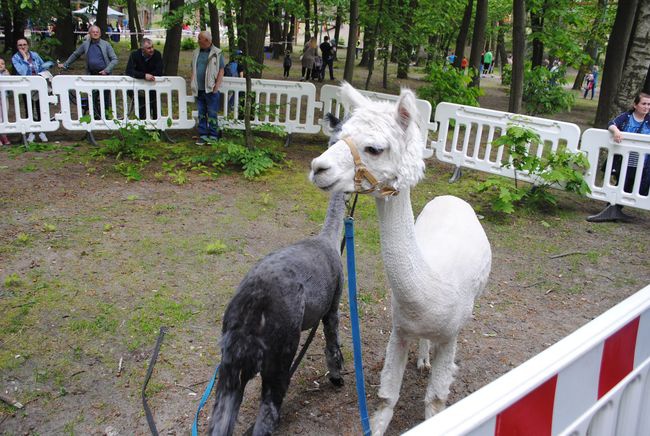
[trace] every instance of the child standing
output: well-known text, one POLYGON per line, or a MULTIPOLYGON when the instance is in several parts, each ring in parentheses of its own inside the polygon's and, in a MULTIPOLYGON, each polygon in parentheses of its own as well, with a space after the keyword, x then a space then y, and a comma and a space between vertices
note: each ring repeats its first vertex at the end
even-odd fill
POLYGON ((292 65, 291 52, 288 50, 286 50, 284 59, 283 64, 284 71, 283 76, 283 77, 288 78, 289 76, 289 72, 292 65))
MULTIPOLYGON (((6 68, 6 67, 4 59, 0 58, 0 76, 10 75, 9 71, 6 68)), ((1 135, 0 136, 0 143, 4 145, 9 145, 11 144, 7 136, 8 135, 3 134, 1 135)), ((4 120, 2 101, 1 97, 0 99, 0 122, 3 122, 4 120)))

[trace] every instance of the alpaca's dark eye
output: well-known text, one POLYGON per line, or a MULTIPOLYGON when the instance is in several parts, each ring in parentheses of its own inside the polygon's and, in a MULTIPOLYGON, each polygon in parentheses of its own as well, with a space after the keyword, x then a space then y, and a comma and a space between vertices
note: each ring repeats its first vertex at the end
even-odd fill
POLYGON ((383 149, 381 149, 371 146, 366 146, 364 150, 368 154, 376 156, 381 154, 383 151, 383 149))

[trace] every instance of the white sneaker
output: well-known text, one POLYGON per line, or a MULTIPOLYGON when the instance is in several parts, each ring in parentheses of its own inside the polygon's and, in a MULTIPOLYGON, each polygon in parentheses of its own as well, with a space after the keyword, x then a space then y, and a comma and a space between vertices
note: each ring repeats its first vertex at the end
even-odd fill
POLYGON ((39 138, 41 142, 48 142, 48 139, 44 132, 42 132, 38 134, 39 138))
POLYGON ((35 135, 33 133, 29 133, 29 135, 27 137, 27 142, 30 143, 34 142, 35 139, 35 135))

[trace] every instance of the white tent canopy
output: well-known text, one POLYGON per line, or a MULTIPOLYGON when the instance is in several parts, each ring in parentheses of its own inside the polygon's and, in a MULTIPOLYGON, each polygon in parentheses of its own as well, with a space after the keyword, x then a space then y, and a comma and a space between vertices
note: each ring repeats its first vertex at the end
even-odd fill
MULTIPOLYGON (((96 16, 98 7, 98 1, 95 1, 92 6, 87 6, 83 8, 76 10, 72 12, 73 14, 82 15, 96 16)), ((107 10, 107 17, 120 17, 126 15, 114 9, 109 6, 107 10)))

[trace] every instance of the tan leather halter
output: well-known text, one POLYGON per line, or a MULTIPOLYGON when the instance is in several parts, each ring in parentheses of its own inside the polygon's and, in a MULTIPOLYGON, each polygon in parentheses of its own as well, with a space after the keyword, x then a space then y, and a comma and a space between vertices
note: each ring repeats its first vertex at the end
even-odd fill
POLYGON ((367 168, 362 161, 355 145, 349 137, 342 138, 348 146, 353 157, 355 168, 354 180, 355 188, 355 192, 363 194, 370 193, 377 191, 381 197, 398 195, 399 191, 392 187, 386 185, 385 182, 379 182, 367 168), (372 186, 367 189, 363 189, 362 183, 364 179, 372 186))

